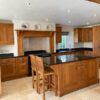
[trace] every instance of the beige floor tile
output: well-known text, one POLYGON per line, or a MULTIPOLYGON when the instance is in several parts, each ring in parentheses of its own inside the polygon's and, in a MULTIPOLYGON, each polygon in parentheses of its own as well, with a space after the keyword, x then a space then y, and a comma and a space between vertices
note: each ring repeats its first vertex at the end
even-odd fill
MULTIPOLYGON (((2 84, 3 90, 3 94, 1 98, 0 99, 1 100, 42 100, 42 94, 40 94, 40 95, 36 93, 36 90, 32 88, 32 78, 30 77, 26 77, 24 78, 18 79, 10 81, 3 82, 2 84)), ((50 91, 47 91, 46 94, 46 100, 100 100, 100 84, 95 84, 97 85, 93 85, 89 87, 73 92, 65 95, 62 97, 56 97, 54 93, 50 91)))

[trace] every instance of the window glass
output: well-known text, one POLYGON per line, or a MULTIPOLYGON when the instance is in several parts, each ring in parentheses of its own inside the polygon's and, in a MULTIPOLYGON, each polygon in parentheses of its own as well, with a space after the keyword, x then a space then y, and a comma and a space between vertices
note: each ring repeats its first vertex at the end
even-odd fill
POLYGON ((61 43, 58 44, 58 48, 61 49, 67 48, 67 43, 66 45, 67 41, 67 35, 62 35, 62 39, 61 43))

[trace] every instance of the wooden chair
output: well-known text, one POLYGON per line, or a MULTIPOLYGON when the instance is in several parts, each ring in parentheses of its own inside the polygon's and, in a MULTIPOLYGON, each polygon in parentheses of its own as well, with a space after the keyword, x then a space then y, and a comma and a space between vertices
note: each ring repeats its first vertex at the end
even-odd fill
POLYGON ((43 100, 45 100, 45 89, 46 91, 45 87, 48 86, 49 90, 50 88, 53 89, 55 91, 55 95, 57 95, 57 78, 53 70, 49 67, 44 67, 43 60, 42 58, 36 56, 36 60, 37 72, 37 77, 38 83, 37 81, 38 85, 38 91, 40 94, 41 85, 43 89, 43 100), (40 79, 42 78, 42 85, 40 79))
POLYGON ((36 68, 37 70, 36 63, 36 56, 32 55, 30 55, 31 64, 32 70, 32 84, 34 89, 34 72, 36 75, 36 89, 38 93, 38 83, 37 79, 38 81, 37 76, 37 72, 36 68))

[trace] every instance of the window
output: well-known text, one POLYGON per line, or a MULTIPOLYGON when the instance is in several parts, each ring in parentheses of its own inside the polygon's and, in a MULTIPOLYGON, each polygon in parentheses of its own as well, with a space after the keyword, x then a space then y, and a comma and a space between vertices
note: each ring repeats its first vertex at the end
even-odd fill
POLYGON ((73 38, 72 34, 71 34, 68 32, 63 32, 62 35, 62 39, 61 44, 60 42, 57 46, 57 49, 71 49, 73 46, 73 38))
POLYGON ((67 35, 62 35, 62 42, 58 44, 58 49, 62 49, 67 48, 67 35))

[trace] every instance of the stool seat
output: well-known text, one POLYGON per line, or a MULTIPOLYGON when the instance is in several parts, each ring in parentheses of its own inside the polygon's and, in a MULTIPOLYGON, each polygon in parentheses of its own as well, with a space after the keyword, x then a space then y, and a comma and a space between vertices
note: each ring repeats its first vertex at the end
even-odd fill
POLYGON ((44 75, 50 75, 54 74, 54 71, 49 67, 45 67, 44 70, 44 75))

